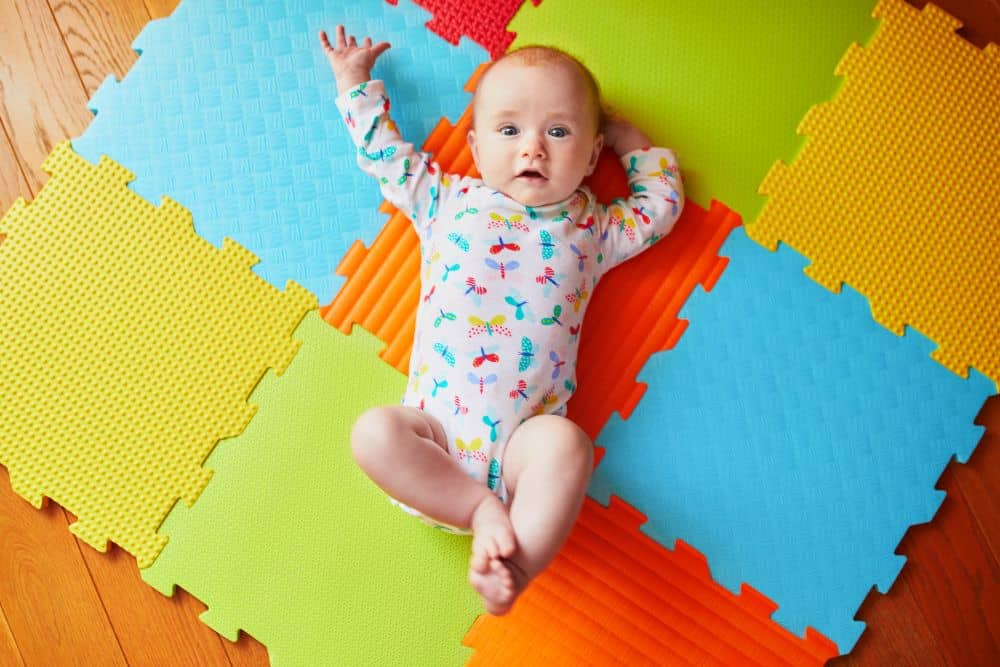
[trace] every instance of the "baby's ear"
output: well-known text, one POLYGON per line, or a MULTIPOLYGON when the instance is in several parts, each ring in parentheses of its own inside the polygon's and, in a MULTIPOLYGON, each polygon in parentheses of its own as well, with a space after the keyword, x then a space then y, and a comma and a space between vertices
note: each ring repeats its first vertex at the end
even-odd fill
POLYGON ((470 148, 474 162, 478 171, 479 167, 478 146, 476 142, 475 129, 470 129, 467 134, 467 142, 470 148))
POLYGON ((595 137, 594 142, 594 148, 586 173, 587 176, 591 175, 595 169, 604 145, 604 136, 602 133, 598 133, 595 137))

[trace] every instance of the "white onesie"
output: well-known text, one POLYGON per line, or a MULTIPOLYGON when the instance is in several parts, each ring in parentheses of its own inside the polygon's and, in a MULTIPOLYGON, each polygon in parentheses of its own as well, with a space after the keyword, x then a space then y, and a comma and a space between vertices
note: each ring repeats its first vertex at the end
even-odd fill
POLYGON ((683 193, 675 156, 668 148, 645 148, 621 156, 633 195, 600 205, 586 186, 578 189, 564 202, 531 208, 485 186, 480 179, 444 174, 430 156, 402 140, 388 114, 389 104, 381 81, 373 79, 339 96, 336 101, 358 150, 358 165, 378 180, 384 196, 411 219, 421 239, 421 288, 408 386, 402 403, 424 410, 442 422, 450 451, 471 477, 489 486, 506 504, 507 498, 501 475, 505 445, 515 428, 528 418, 542 413, 563 414, 574 389, 579 332, 594 289, 605 272, 645 249, 670 231, 683 207, 683 193))

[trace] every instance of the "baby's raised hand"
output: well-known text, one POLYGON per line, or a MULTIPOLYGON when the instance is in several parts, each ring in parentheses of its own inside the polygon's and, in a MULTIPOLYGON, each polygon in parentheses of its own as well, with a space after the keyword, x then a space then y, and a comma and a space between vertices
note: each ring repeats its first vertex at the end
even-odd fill
POLYGON ((388 42, 381 42, 373 45, 372 38, 366 37, 360 46, 354 36, 346 36, 344 26, 339 24, 336 29, 336 44, 332 46, 325 31, 320 31, 319 36, 321 44, 328 59, 337 83, 338 92, 342 93, 370 79, 371 70, 378 57, 391 47, 388 42))
POLYGON ((644 133, 631 123, 620 116, 612 115, 605 123, 603 129, 605 144, 620 156, 637 149, 646 147, 651 145, 650 139, 644 133))

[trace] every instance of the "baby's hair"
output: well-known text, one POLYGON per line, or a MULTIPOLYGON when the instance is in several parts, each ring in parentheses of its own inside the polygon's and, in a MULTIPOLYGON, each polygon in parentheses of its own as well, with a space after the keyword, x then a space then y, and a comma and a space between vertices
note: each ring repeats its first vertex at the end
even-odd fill
MULTIPOLYGON (((491 68, 506 60, 511 60, 531 66, 562 62, 573 66, 580 75, 582 81, 590 96, 592 104, 596 131, 601 132, 607 119, 607 114, 601 98, 600 87, 592 72, 576 57, 556 47, 541 45, 528 45, 512 50, 491 63, 480 77, 480 83, 491 68)), ((473 111, 475 108, 475 94, 473 100, 473 111)))

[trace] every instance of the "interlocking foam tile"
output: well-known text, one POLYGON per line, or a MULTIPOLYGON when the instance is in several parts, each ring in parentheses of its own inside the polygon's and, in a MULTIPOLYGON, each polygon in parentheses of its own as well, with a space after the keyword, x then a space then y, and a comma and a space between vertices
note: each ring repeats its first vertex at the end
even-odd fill
POLYGON ((831 98, 837 83, 832 70, 850 42, 867 38, 877 25, 869 17, 872 0, 846 0, 834 3, 781 3, 780 7, 741 0, 707 0, 703 2, 663 2, 659 0, 635 0, 624 7, 616 3, 545 0, 537 9, 525 3, 508 27, 518 35, 512 47, 532 43, 553 44, 579 56, 595 73, 606 99, 621 113, 648 132, 655 143, 676 148, 684 172, 687 196, 705 207, 714 197, 751 220, 764 204, 756 189, 776 158, 792 158, 801 140, 793 134, 798 121, 813 103, 831 98))
POLYGON ((919 11, 900 0, 882 0, 873 14, 884 21, 869 47, 848 49, 836 72, 846 77, 834 101, 810 109, 798 131, 810 136, 793 165, 776 164, 760 188, 771 196, 758 221, 746 229, 752 238, 772 249, 784 240, 814 262, 805 271, 818 282, 836 292, 844 281, 869 298, 874 318, 899 335, 907 323, 940 345, 931 356, 964 377, 970 365, 1000 384, 1000 203, 996 186, 1000 168, 1000 50, 992 44, 982 51, 953 33, 961 24, 931 4, 919 11))
POLYGON ((471 652, 459 643, 482 605, 466 579, 470 539, 434 530, 393 506, 355 464, 350 453, 349 430, 356 417, 369 406, 399 402, 406 378, 376 357, 381 343, 359 327, 348 337, 310 313, 295 332, 303 346, 280 379, 265 378, 252 395, 260 411, 241 436, 216 449, 205 464, 216 471, 212 482, 193 509, 176 508, 163 525, 173 538, 153 566, 143 571, 144 579, 166 595, 179 585, 209 606, 201 619, 232 641, 241 628, 266 645, 274 667, 329 665, 461 665, 471 652))
POLYGON ((108 79, 90 101, 98 116, 73 147, 92 161, 105 153, 137 172, 136 191, 153 202, 165 191, 193 212, 197 231, 213 244, 229 235, 262 257, 261 276, 276 286, 292 275, 326 303, 340 283, 329 260, 341 257, 356 237, 370 241, 382 224, 376 210, 381 197, 351 158, 352 145, 333 102, 336 94, 333 76, 316 38, 318 31, 344 22, 352 31, 390 41, 394 46, 381 58, 373 74, 386 80, 394 95, 394 116, 407 136, 418 142, 428 135, 436 118, 457 116, 470 100, 461 85, 487 54, 468 40, 455 48, 423 28, 429 14, 408 2, 394 8, 383 2, 334 0, 270 0, 247 5, 217 0, 182 2, 170 18, 148 23, 133 45, 142 55, 121 83, 108 79))
POLYGON ((713 582, 704 557, 680 540, 671 552, 637 531, 646 518, 614 496, 607 510, 588 498, 567 543, 551 565, 521 597, 509 615, 501 618, 483 614, 463 641, 477 651, 468 665, 639 665, 779 665, 820 665, 837 653, 834 644, 813 631, 800 640, 768 619, 776 605, 746 585, 737 596, 713 582))
POLYGON ((290 281, 284 294, 250 272, 256 256, 227 238, 220 250, 195 234, 190 212, 166 197, 157 208, 127 188, 133 174, 107 158, 94 167, 62 143, 53 150, 42 167, 52 176, 31 205, 19 199, 0 222, 7 239, 0 247, 0 341, 0 390, 4 403, 0 415, 0 462, 9 469, 12 488, 38 508, 47 495, 79 517, 71 532, 103 552, 110 539, 149 565, 168 539, 156 530, 178 498, 192 505, 212 475, 201 464, 219 439, 239 433, 255 413, 246 398, 269 367, 280 374, 299 348, 290 335, 307 310, 315 307, 315 297, 290 281))
MULTIPOLYGON (((525 0, 413 0, 418 4, 434 14, 434 19, 426 23, 426 27, 456 46, 462 36, 467 36, 485 48, 494 60, 506 51, 515 37, 514 33, 505 30, 507 25, 525 0)), ((532 4, 538 6, 542 0, 532 0, 532 4)), ((391 4, 397 4, 397 0, 386 0, 391 4)))
POLYGON ((731 262, 710 294, 692 297, 680 314, 691 322, 673 350, 653 356, 639 377, 650 385, 644 398, 627 422, 613 418, 599 438, 609 448, 591 483, 591 495, 603 502, 614 492, 651 518, 645 532, 665 545, 680 537, 706 555, 718 580, 733 591, 744 580, 781 605, 774 619, 796 634, 810 624, 849 652, 863 628, 851 618, 873 583, 886 592, 904 562, 892 552, 909 525, 930 520, 943 497, 933 485, 952 454, 965 461, 982 433, 972 422, 993 384, 978 373, 963 381, 925 356, 933 344, 912 331, 907 345, 873 321, 863 298, 851 289, 836 296, 800 274, 806 260, 784 246, 773 254, 752 241, 738 228, 721 249, 731 262))

